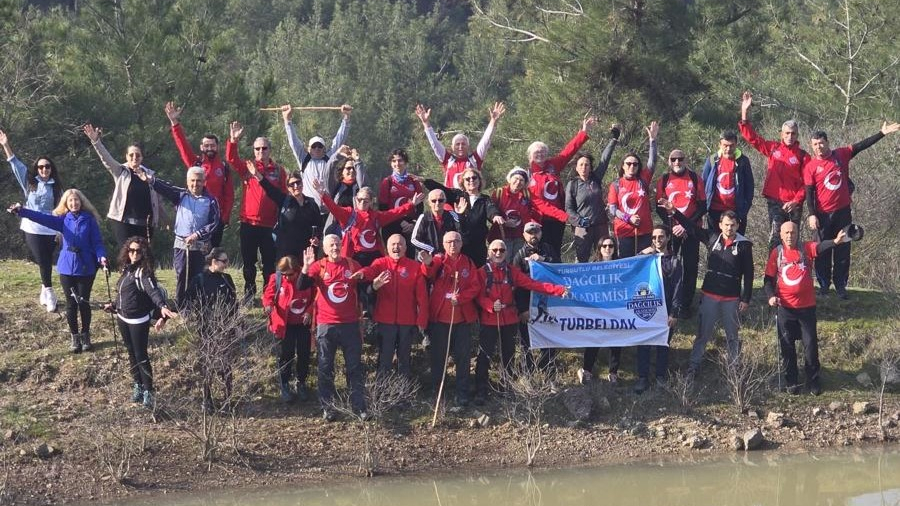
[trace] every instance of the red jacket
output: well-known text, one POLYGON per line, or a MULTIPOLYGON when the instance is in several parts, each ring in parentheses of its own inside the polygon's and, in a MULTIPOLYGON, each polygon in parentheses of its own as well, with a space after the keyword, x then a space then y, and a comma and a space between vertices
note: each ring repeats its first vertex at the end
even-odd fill
POLYGON ((421 183, 411 178, 403 184, 397 183, 390 174, 382 180, 379 187, 378 199, 378 203, 381 209, 392 209, 400 206, 412 200, 416 193, 422 193, 422 188, 421 183))
POLYGON ((328 194, 321 194, 322 201, 342 227, 346 228, 351 216, 355 216, 349 231, 345 232, 341 247, 342 256, 351 257, 359 253, 377 251, 384 255, 385 251, 380 234, 380 228, 401 219, 410 213, 415 207, 411 200, 398 207, 385 211, 370 209, 366 211, 360 211, 350 207, 339 207, 328 194))
POLYGON ((650 193, 650 183, 653 173, 645 167, 640 170, 638 178, 630 179, 622 177, 610 184, 607 201, 609 205, 616 205, 618 211, 631 215, 637 214, 640 218, 640 225, 636 227, 618 217, 614 219, 613 225, 614 235, 618 237, 629 237, 635 235, 635 228, 639 236, 652 233, 653 224, 650 203, 653 197, 650 193))
POLYGON ((810 160, 810 155, 800 147, 799 142, 786 147, 783 142, 766 140, 757 134, 749 121, 740 121, 738 125, 743 138, 763 155, 767 157, 767 170, 762 192, 763 196, 783 203, 792 202, 802 205, 805 193, 803 181, 803 166, 810 160))
POLYGON ((415 325, 422 328, 426 327, 428 323, 428 295, 425 282, 425 277, 419 263, 407 257, 403 257, 398 260, 388 257, 382 257, 373 261, 371 265, 362 269, 365 280, 370 282, 384 271, 390 271, 390 280, 377 291, 377 299, 374 314, 374 321, 379 323, 399 325, 415 325))
POLYGON ((462 253, 454 259, 442 253, 435 256, 431 266, 421 266, 427 277, 433 281, 430 297, 429 308, 429 317, 431 322, 450 323, 471 323, 477 320, 477 310, 475 301, 481 289, 480 280, 478 269, 472 261, 462 253), (458 292, 458 304, 454 310, 449 298, 453 291, 455 274, 458 275, 456 287, 458 292))
POLYGON ((547 159, 543 168, 533 163, 531 165, 531 180, 529 184, 529 190, 533 200, 533 205, 539 217, 544 218, 549 217, 557 221, 564 223, 568 220, 568 216, 564 209, 565 201, 564 189, 558 175, 572 159, 581 147, 589 138, 586 132, 580 130, 557 156, 547 159))
POLYGON ((309 287, 302 290, 298 288, 299 276, 282 276, 280 290, 276 300, 275 288, 277 272, 270 276, 265 288, 262 298, 263 307, 273 307, 269 317, 268 329, 276 335, 279 339, 284 337, 287 325, 301 325, 304 315, 312 315, 314 296, 313 288, 309 287))
POLYGON ((205 173, 205 187, 211 196, 216 199, 219 206, 222 223, 229 223, 234 200, 234 188, 231 170, 222 160, 218 154, 211 160, 202 155, 198 157, 194 152, 186 137, 182 125, 179 123, 172 126, 172 134, 184 165, 188 168, 195 166, 201 166, 205 173))
MULTIPOLYGON (((522 237, 525 224, 532 220, 532 217, 538 215, 533 208, 533 202, 527 189, 514 193, 510 190, 509 186, 505 186, 494 191, 491 197, 495 205, 503 216, 507 224, 518 223, 515 227, 505 227, 503 231, 506 237, 513 238, 518 238, 522 237)), ((488 238, 488 240, 501 239, 500 229, 500 225, 492 224, 488 238)))
POLYGON ((549 283, 536 281, 525 274, 517 267, 506 263, 499 265, 489 262, 480 269, 480 286, 482 286, 478 299, 478 303, 482 311, 482 325, 501 325, 510 325, 518 323, 518 313, 513 294, 513 288, 520 288, 538 292, 548 295, 562 296, 565 291, 565 287, 549 283), (499 313, 499 321, 493 305, 498 298, 505 306, 499 313), (488 279, 492 280, 489 287, 488 279))
POLYGON ((299 289, 305 289, 315 284, 317 290, 315 301, 317 324, 331 324, 354 323, 359 322, 360 314, 357 297, 357 281, 351 278, 352 274, 361 269, 357 261, 344 257, 335 262, 323 258, 310 266, 308 275, 301 275, 299 289))
MULTIPOLYGON (((241 178, 243 187, 243 197, 240 214, 240 222, 252 225, 272 228, 277 224, 278 205, 267 196, 259 181, 250 175, 246 167, 246 161, 240 159, 237 144, 229 140, 226 144, 226 159, 235 169, 241 178)), ((265 166, 260 162, 254 162, 258 171, 274 186, 282 192, 287 194, 285 171, 270 158, 269 164, 265 166)))

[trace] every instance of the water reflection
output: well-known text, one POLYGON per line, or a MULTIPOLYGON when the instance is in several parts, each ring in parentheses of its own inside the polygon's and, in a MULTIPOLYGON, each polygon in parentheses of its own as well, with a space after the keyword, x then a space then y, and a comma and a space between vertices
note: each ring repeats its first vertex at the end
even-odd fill
POLYGON ((411 478, 344 482, 330 487, 216 495, 127 503, 187 506, 226 506, 242 504, 273 506, 521 506, 573 506, 611 504, 618 506, 694 505, 774 505, 797 506, 813 505, 900 506, 900 451, 872 449, 864 451, 789 456, 757 453, 737 454, 724 458, 686 462, 645 462, 638 464, 533 472, 521 471, 461 476, 438 480, 411 478))

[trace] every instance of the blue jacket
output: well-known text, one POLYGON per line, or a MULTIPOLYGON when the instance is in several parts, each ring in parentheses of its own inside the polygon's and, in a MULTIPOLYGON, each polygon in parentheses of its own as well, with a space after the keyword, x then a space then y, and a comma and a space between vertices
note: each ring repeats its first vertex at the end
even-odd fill
MULTIPOLYGON (((745 223, 752 203, 754 192, 754 180, 749 159, 738 150, 735 151, 735 192, 736 212, 741 221, 745 223)), ((707 208, 711 207, 713 200, 713 194, 717 181, 720 158, 719 153, 708 157, 703 168, 702 177, 705 185, 706 201, 707 208)))
POLYGON ((63 275, 74 276, 91 276, 95 275, 100 259, 107 257, 98 223, 92 213, 86 211, 82 211, 76 214, 68 212, 63 216, 46 215, 26 208, 21 208, 18 215, 62 233, 63 241, 57 264, 58 272, 63 275))
MULTIPOLYGON (((35 191, 29 191, 27 184, 27 168, 14 154, 8 161, 15 177, 24 194, 26 200, 23 206, 24 208, 40 212, 49 215, 55 206, 55 200, 53 192, 55 182, 52 178, 47 181, 42 181, 37 177, 35 191)), ((39 235, 57 235, 53 230, 38 224, 30 220, 23 218, 20 227, 23 232, 39 235)))
POLYGON ((199 240, 188 249, 205 251, 212 234, 220 221, 220 213, 217 201, 204 189, 200 196, 195 197, 186 189, 175 186, 154 176, 150 185, 163 197, 171 201, 176 207, 176 213, 174 229, 175 234, 174 249, 185 249, 184 238, 196 232, 199 236, 199 240))

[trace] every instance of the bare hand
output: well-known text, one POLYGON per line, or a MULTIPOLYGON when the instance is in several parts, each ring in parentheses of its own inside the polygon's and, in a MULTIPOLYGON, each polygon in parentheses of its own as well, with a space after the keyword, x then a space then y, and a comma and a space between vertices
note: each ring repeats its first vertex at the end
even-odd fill
POLYGON ((262 180, 262 175, 258 171, 255 163, 251 160, 246 160, 246 166, 247 170, 250 175, 258 180, 262 180))
POLYGON ((418 261, 426 266, 430 266, 433 260, 433 255, 427 251, 421 250, 417 255, 418 261))
POLYGON ((352 148, 350 151, 350 159, 357 162, 360 160, 360 154, 357 148, 352 148))
POLYGON ((177 313, 165 307, 161 309, 161 315, 164 317, 161 319, 168 319, 175 318, 179 315, 177 313))
POLYGON ((656 140, 659 130, 659 126, 657 121, 652 121, 649 126, 646 130, 651 141, 656 140))
POLYGON ((354 280, 360 280, 364 279, 364 274, 363 270, 361 270, 354 272, 349 278, 349 279, 354 280))
POLYGON ((154 325, 154 330, 158 332, 161 331, 164 327, 167 321, 165 318, 159 318, 154 325))
POLYGON ((459 214, 464 214, 468 208, 469 204, 467 195, 459 198, 454 206, 455 211, 459 214))
POLYGON ((889 123, 885 120, 881 129, 881 132, 884 136, 897 131, 900 130, 900 123, 889 123))
POLYGON ((338 148, 337 152, 342 156, 345 158, 350 158, 351 148, 347 145, 342 145, 338 148))
POLYGON ((633 226, 638 227, 640 226, 641 220, 640 216, 636 214, 630 216, 629 221, 633 226))
POLYGON ((675 208, 674 204, 670 201, 664 198, 661 198, 657 200, 657 205, 664 208, 668 213, 673 213, 675 209, 675 208))
POLYGON ((312 182, 312 186, 315 191, 320 194, 320 195, 325 193, 325 190, 323 185, 322 182, 315 178, 312 182))
POLYGON ((424 126, 428 127, 431 109, 426 109, 422 104, 417 104, 415 112, 416 116, 420 119, 424 126))
POLYGON ((458 293, 458 291, 451 293, 449 298, 451 305, 456 306, 459 304, 458 293))
POLYGON ((845 233, 844 229, 840 229, 837 234, 834 240, 835 244, 842 244, 846 242, 850 242, 850 240, 847 236, 846 231, 845 233))
POLYGON ((196 232, 191 234, 184 239, 185 244, 188 246, 192 245, 196 240, 197 240, 198 236, 196 232))
POLYGON ((349 118, 350 115, 353 109, 351 105, 347 104, 342 104, 341 107, 341 113, 343 114, 344 118, 349 118))
POLYGON ((88 123, 84 125, 83 130, 85 134, 93 144, 100 140, 103 131, 99 128, 95 128, 92 124, 88 123))
POLYGON ((139 167, 133 169, 133 174, 135 175, 141 180, 145 182, 149 182, 150 178, 150 176, 144 170, 141 166, 137 166, 139 167))
POLYGON ((505 220, 503 216, 499 215, 496 215, 492 220, 492 222, 498 225, 504 225, 506 220, 505 220))
POLYGON ((592 116, 586 116, 583 120, 582 126, 582 130, 589 133, 590 129, 597 123, 596 117, 591 115, 592 116))
POLYGON ((4 131, 0 130, 0 146, 8 147, 8 139, 7 135, 4 131))
POLYGON ((747 312, 745 311, 749 308, 749 304, 743 301, 742 300, 739 304, 738 308, 740 313, 747 312))
POLYGON ((170 101, 165 104, 164 110, 166 115, 170 122, 172 126, 178 124, 180 116, 182 112, 182 108, 177 108, 173 101, 170 101))
POLYGON ((315 255, 315 249, 311 246, 304 250, 303 257, 303 270, 306 271, 310 266, 314 264, 316 260, 315 255))
POLYGON ((796 202, 790 201, 785 203, 784 203, 782 207, 783 211, 787 213, 791 213, 794 209, 796 209, 798 205, 796 202))
POLYGON ((818 218, 814 215, 810 215, 807 220, 808 228, 812 230, 818 230, 819 226, 818 218))
POLYGON ((292 114, 292 107, 290 104, 286 104, 281 106, 281 111, 283 119, 283 121, 287 123, 291 122, 292 114))
POLYGON ((101 267, 102 265, 103 270, 108 270, 108 261, 106 257, 101 257, 99 260, 101 267))
POLYGON ((489 114, 490 120, 495 122, 504 114, 506 110, 504 102, 496 102, 490 110, 489 108, 489 114))
POLYGON ((7 212, 18 215, 19 210, 23 207, 20 203, 15 203, 13 204, 7 208, 7 212))
POLYGON ((375 290, 379 290, 383 286, 391 281, 391 275, 390 271, 384 270, 377 276, 373 280, 372 286, 375 290))
POLYGON ((493 311, 496 313, 500 312, 504 307, 504 304, 499 300, 501 299, 496 299, 493 304, 493 311))
POLYGON ((686 230, 682 225, 678 224, 673 226, 672 231, 673 235, 677 237, 682 238, 686 236, 687 234, 686 230))
POLYGON ((237 121, 232 121, 229 126, 230 130, 230 138, 232 142, 237 142, 242 136, 244 131, 244 127, 237 121))
POLYGON ((416 193, 413 197, 412 202, 415 206, 421 203, 425 200, 425 194, 420 192, 416 193))
POLYGON ((748 117, 748 112, 752 104, 752 93, 748 91, 744 91, 742 95, 741 110, 742 120, 746 120, 748 117))
POLYGON ((669 316, 667 322, 667 323, 670 328, 674 328, 675 327, 677 323, 677 319, 671 316, 669 316))
POLYGON ((537 261, 541 261, 543 260, 543 256, 542 256, 537 253, 534 253, 527 257, 528 260, 537 261))
POLYGON ((773 296, 768 299, 768 303, 770 307, 775 307, 779 305, 779 298, 777 297, 773 296))

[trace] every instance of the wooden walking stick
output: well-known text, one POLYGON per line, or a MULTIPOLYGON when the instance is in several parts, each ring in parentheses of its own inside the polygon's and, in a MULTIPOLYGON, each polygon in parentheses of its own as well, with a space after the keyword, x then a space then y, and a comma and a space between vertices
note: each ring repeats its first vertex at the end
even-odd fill
MULTIPOLYGON (((456 305, 451 305, 451 320, 448 331, 446 351, 442 372, 442 376, 435 404, 431 428, 435 428, 438 411, 444 387, 446 376, 446 371, 449 361, 450 347, 453 325, 455 318, 455 311, 456 305)), ((458 271, 454 272, 453 293, 455 294, 458 287, 458 271)), ((460 367, 459 363, 456 367, 460 367)))
MULTIPOLYGON (((293 111, 294 110, 323 111, 328 110, 336 110, 338 111, 342 110, 342 106, 292 106, 293 111)), ((261 111, 272 112, 279 112, 282 110, 281 107, 266 107, 258 109, 261 111)))

